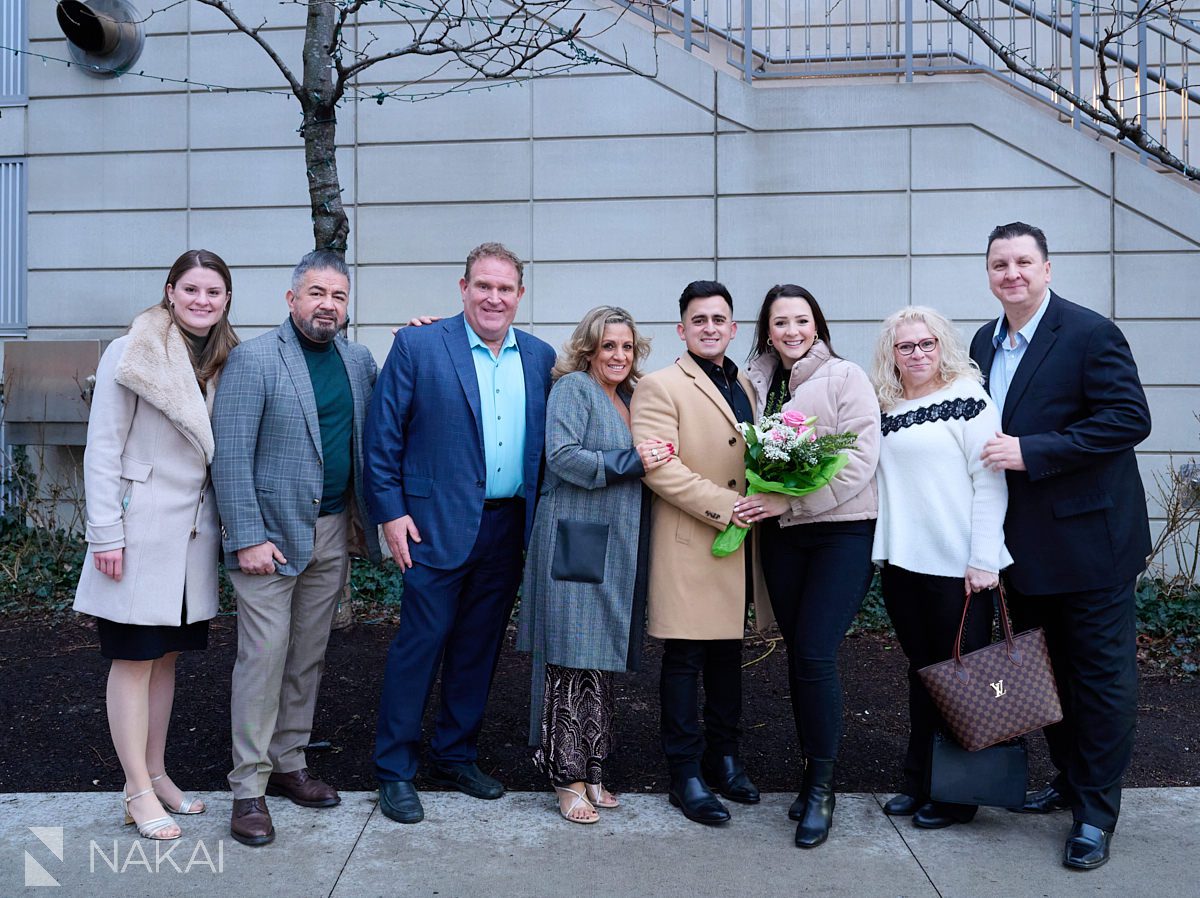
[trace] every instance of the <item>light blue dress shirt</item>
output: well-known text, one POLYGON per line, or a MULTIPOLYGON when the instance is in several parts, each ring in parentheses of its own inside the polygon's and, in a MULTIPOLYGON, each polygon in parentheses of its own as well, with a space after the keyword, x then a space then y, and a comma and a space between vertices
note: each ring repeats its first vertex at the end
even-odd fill
POLYGON ((996 324, 992 338, 993 345, 996 349, 989 374, 988 383, 989 392, 998 408, 1002 413, 1012 380, 1034 334, 1047 309, 1050 292, 1048 291, 1034 314, 1016 334, 1015 345, 1010 345, 1006 315, 1001 315, 996 324))
POLYGON ((493 355, 491 350, 474 331, 464 316, 464 323, 471 350, 479 388, 486 474, 486 499, 501 499, 524 495, 523 465, 525 445, 525 386, 521 358, 513 327, 509 328, 498 355, 493 355))

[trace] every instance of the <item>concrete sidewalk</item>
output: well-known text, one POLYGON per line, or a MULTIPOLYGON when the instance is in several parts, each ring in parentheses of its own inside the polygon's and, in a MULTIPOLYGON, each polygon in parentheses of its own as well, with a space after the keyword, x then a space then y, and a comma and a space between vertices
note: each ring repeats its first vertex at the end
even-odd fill
POLYGON ((416 826, 398 826, 377 812, 374 792, 344 793, 341 806, 327 810, 303 809, 281 798, 269 799, 278 835, 273 845, 252 850, 230 839, 228 831, 231 796, 225 792, 203 794, 211 809, 205 815, 177 817, 185 836, 175 843, 152 843, 122 825, 116 793, 0 794, 0 896, 29 895, 34 884, 58 885, 63 896, 221 896, 281 896, 305 898, 376 896, 603 898, 805 895, 905 898, 986 898, 990 896, 1200 896, 1200 789, 1127 789, 1112 860, 1100 870, 1080 874, 1061 867, 1060 858, 1071 817, 1065 812, 1037 818, 984 808, 972 824, 939 831, 918 831, 908 820, 887 818, 879 808, 886 795, 840 794, 831 839, 819 849, 801 852, 792 846, 794 827, 785 817, 792 795, 768 795, 758 807, 731 805, 734 821, 719 829, 688 823, 661 795, 625 795, 622 809, 604 812, 600 824, 570 825, 555 815, 551 794, 515 793, 495 802, 480 802, 455 793, 423 793, 426 821, 416 826))

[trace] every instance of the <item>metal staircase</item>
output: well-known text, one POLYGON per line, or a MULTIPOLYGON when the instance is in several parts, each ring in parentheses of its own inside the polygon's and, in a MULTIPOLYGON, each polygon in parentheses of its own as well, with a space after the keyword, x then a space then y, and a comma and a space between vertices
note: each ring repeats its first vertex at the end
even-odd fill
POLYGON ((984 75, 1002 79, 1020 92, 1054 108, 1074 129, 1088 127, 1120 141, 1116 131, 1087 117, 1062 94, 1070 93, 1094 104, 1100 91, 1102 59, 1123 118, 1136 116, 1146 133, 1187 165, 1196 165, 1190 154, 1190 126, 1200 110, 1200 86, 1195 86, 1200 68, 1200 24, 1179 13, 1167 16, 1162 3, 1134 0, 1087 3, 1076 0, 973 0, 965 10, 1001 44, 1050 81, 1041 86, 1010 70, 1000 57, 968 28, 930 0, 712 0, 618 0, 662 32, 674 36, 688 52, 706 55, 715 63, 732 69, 748 82, 805 78, 887 77, 910 82, 917 76, 984 75), (1130 29, 1100 50, 1106 29, 1130 29))

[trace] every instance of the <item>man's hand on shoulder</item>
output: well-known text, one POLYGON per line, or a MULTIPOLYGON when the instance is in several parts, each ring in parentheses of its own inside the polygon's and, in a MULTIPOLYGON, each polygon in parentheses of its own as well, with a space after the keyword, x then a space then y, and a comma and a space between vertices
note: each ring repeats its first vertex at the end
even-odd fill
POLYGON ((276 564, 286 564, 287 560, 273 543, 269 540, 257 545, 243 548, 237 551, 238 564, 239 568, 243 573, 253 575, 262 575, 274 573, 276 568, 276 564))
POLYGON ((1008 470, 1025 471, 1026 467, 1023 459, 1019 438, 1007 435, 1001 432, 997 432, 994 437, 987 441, 981 454, 981 459, 987 468, 993 471, 1003 471, 1008 470))
POLYGON ((410 549, 408 543, 409 539, 418 543, 422 541, 418 530, 411 516, 405 515, 382 524, 384 535, 393 559, 403 570, 407 570, 413 566, 410 549))
MULTIPOLYGON (((412 327, 419 327, 431 324, 441 320, 441 316, 420 315, 412 318, 407 322, 407 326, 412 327)), ((400 330, 400 326, 390 329, 393 336, 400 330)))

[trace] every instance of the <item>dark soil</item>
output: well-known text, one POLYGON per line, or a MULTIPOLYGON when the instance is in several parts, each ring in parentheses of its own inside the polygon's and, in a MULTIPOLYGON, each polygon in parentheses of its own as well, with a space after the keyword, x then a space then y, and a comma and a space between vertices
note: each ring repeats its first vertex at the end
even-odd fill
MULTIPOLYGON (((0 792, 117 790, 124 780, 108 735, 104 701, 107 662, 99 656, 95 633, 82 618, 61 618, 50 621, 0 621, 0 725, 4 734, 0 756, 0 792)), ((839 656, 845 691, 845 731, 836 781, 842 790, 888 792, 897 789, 906 733, 905 658, 889 636, 863 634, 847 638, 839 656)), ((392 624, 361 624, 332 634, 312 738, 331 742, 332 749, 308 753, 314 772, 345 791, 375 788, 372 762, 376 712, 385 654, 394 629, 392 624)), ((227 788, 230 678, 236 651, 236 619, 224 615, 213 622, 209 650, 183 656, 179 662, 175 713, 168 754, 169 768, 175 780, 187 789, 216 790, 227 788)), ((1140 687, 1138 729, 1134 759, 1125 783, 1131 786, 1188 786, 1200 784, 1200 679, 1180 680, 1144 669, 1140 687)), ((797 789, 797 754, 782 643, 747 639, 744 672, 743 754, 752 777, 765 792, 797 789)), ((618 746, 605 779, 617 790, 666 791, 666 777, 658 737, 657 679, 661 647, 649 640, 641 672, 618 677, 618 746)), ((539 790, 547 788, 530 763, 526 740, 529 687, 529 659, 508 647, 502 656, 480 745, 480 766, 505 782, 509 790, 539 790)), ((1051 770, 1041 737, 1031 737, 1030 782, 1035 786, 1049 779, 1051 770)))

